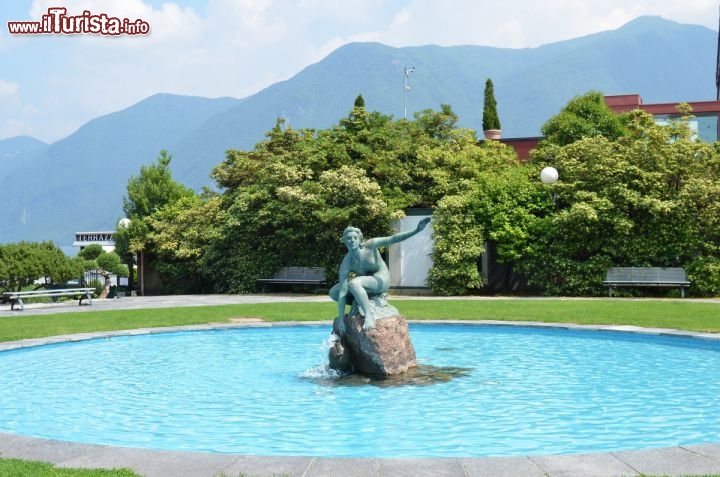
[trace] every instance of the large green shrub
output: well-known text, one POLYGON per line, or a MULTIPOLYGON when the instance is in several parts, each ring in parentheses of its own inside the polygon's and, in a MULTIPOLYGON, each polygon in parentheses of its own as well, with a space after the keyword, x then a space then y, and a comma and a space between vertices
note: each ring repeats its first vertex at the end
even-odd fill
POLYGON ((477 171, 469 186, 440 200, 434 214, 434 230, 435 246, 428 284, 437 293, 445 295, 456 295, 477 292, 482 288, 482 277, 478 268, 480 256, 485 252, 485 242, 492 241, 498 244, 498 259, 502 262, 516 261, 526 253, 530 237, 528 229, 542 212, 550 207, 551 200, 529 174, 531 170, 518 162, 511 149, 492 140, 477 149, 486 155, 478 157, 476 163, 477 171))
POLYGON ((484 251, 485 238, 481 227, 472 213, 468 213, 472 208, 471 199, 468 195, 456 196, 446 196, 442 199, 435 213, 433 226, 435 241, 432 257, 433 262, 428 279, 428 284, 434 292, 443 295, 460 295, 479 290, 482 286, 482 279, 477 266, 478 259, 484 251))
POLYGON ((606 269, 612 266, 655 266, 692 268, 697 292, 711 293, 713 289, 713 264, 719 250, 720 236, 717 230, 719 208, 714 204, 720 196, 718 152, 711 145, 694 140, 686 118, 667 125, 657 125, 647 113, 636 111, 623 116, 625 135, 615 139, 599 135, 560 145, 546 143, 534 152, 533 157, 538 170, 545 165, 554 165, 560 173, 560 181, 551 188, 557 199, 554 213, 536 224, 533 233, 535 246, 520 260, 519 267, 528 277, 530 283, 541 287, 548 294, 587 295, 604 293, 602 282, 606 269), (697 261, 698 256, 708 257, 703 261, 697 261))
POLYGON ((53 242, 18 242, 20 243, 0 244, 0 287, 10 290, 20 290, 35 283, 39 279, 53 283, 64 283, 71 279, 77 279, 83 274, 83 268, 82 261, 72 259, 64 254, 53 242))
POLYGON ((720 296, 720 257, 699 257, 689 264, 687 271, 689 280, 691 283, 690 293, 702 296, 720 296))
POLYGON ((583 95, 575 97, 563 108, 561 112, 547 121, 541 128, 543 136, 543 142, 559 145, 566 145, 585 138, 601 136, 613 140, 620 138, 625 133, 620 117, 611 110, 605 102, 604 95, 598 91, 591 91, 583 95))

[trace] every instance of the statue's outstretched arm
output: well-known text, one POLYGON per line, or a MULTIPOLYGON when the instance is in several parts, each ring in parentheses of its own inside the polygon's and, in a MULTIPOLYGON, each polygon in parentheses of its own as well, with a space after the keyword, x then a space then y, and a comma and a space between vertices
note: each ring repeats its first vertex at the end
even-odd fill
POLYGON ((418 233, 424 229, 431 220, 428 216, 420 221, 415 229, 402 232, 386 237, 372 238, 366 241, 366 246, 375 248, 388 246, 389 245, 400 242, 418 233))

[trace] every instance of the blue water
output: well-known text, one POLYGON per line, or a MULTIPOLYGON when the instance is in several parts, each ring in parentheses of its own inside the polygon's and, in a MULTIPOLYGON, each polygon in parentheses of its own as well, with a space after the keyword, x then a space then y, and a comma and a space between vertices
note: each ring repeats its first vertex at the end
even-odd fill
POLYGON ((282 327, 183 332, 100 339, 0 352, 0 431, 51 439, 147 448, 272 455, 306 455, 362 457, 472 456, 550 454, 635 449, 720 442, 720 342, 700 339, 640 335, 626 333, 497 326, 411 325, 411 335, 421 367, 460 368, 464 373, 428 385, 364 383, 331 376, 323 365, 329 329, 325 326, 282 327))

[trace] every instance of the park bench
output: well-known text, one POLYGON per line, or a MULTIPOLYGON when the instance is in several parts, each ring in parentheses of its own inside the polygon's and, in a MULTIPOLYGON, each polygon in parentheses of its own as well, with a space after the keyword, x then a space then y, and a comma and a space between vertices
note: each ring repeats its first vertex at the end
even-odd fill
POLYGON ((86 299, 88 305, 92 305, 92 295, 95 291, 95 288, 63 288, 61 289, 43 289, 27 291, 7 292, 2 293, 3 300, 11 302, 11 311, 15 310, 15 305, 19 305, 19 310, 24 312, 24 299, 38 297, 51 297, 72 296, 79 297, 79 305, 83 305, 83 300, 86 299))
POLYGON ((613 287, 658 287, 679 288, 681 293, 681 298, 685 297, 684 289, 689 287, 690 283, 687 278, 686 272, 683 268, 671 267, 666 268, 660 267, 613 267, 608 270, 606 280, 602 283, 608 287, 609 296, 612 297, 613 287))
POLYGON ((262 278, 257 281, 263 285, 263 292, 267 285, 278 284, 305 285, 314 285, 318 288, 326 283, 325 270, 321 267, 282 267, 272 278, 262 278))

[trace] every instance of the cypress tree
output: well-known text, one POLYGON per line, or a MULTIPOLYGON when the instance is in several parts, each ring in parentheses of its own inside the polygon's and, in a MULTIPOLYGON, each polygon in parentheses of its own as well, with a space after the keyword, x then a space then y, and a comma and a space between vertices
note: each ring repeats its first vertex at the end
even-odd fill
POLYGON ((482 122, 483 130, 498 129, 496 130, 502 129, 497 111, 497 105, 494 93, 494 88, 492 80, 488 78, 485 83, 484 100, 483 117, 482 122))

